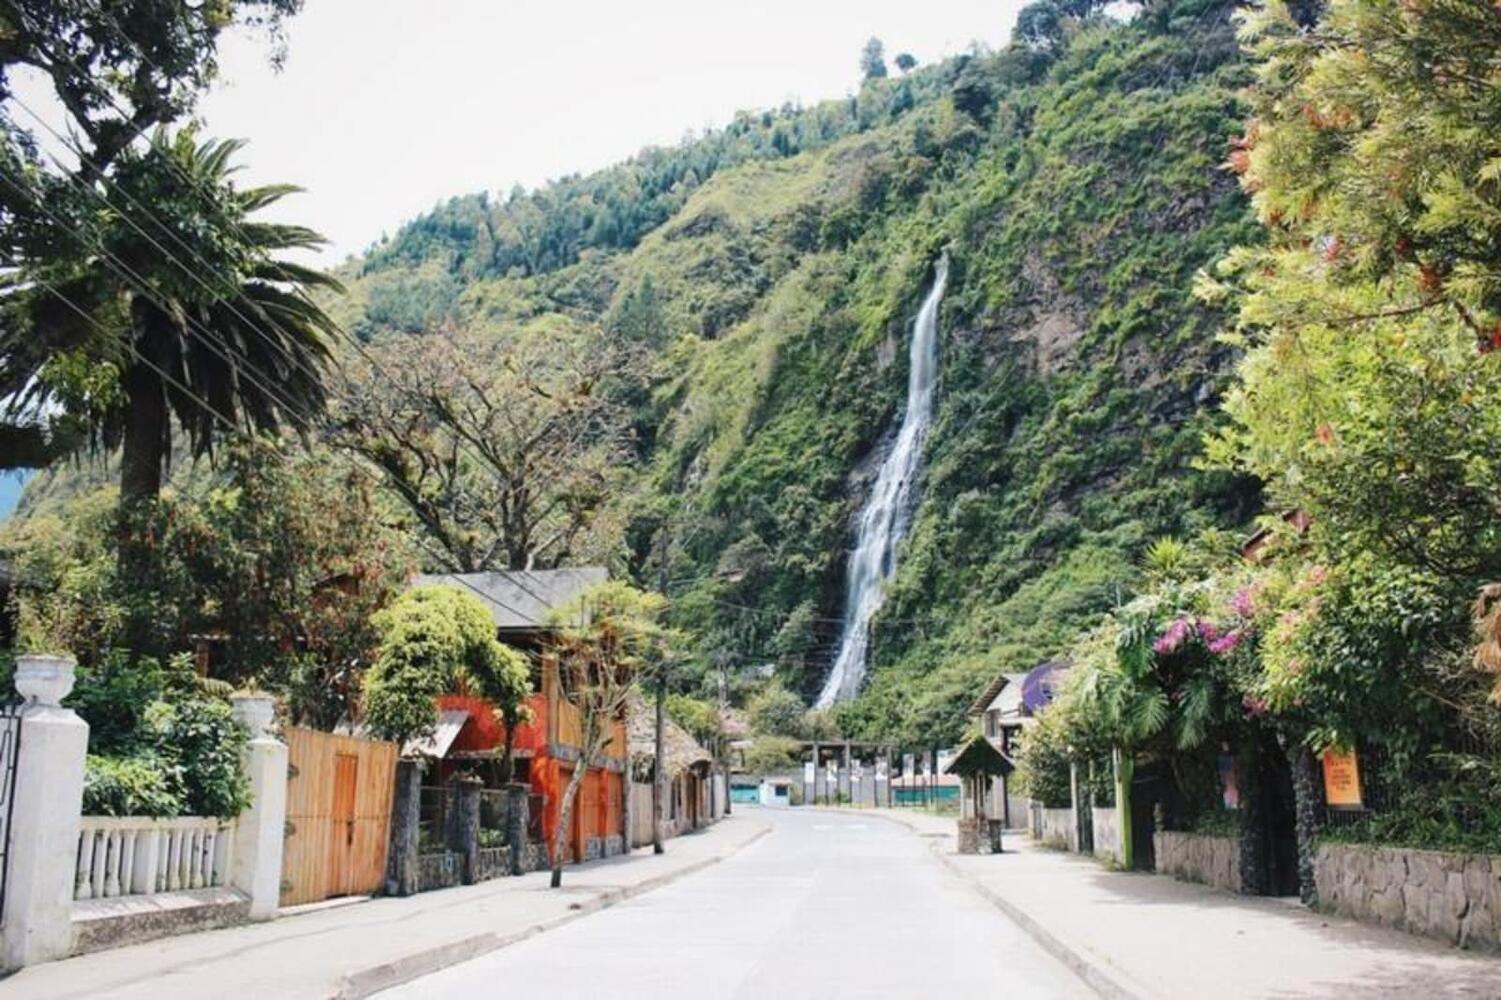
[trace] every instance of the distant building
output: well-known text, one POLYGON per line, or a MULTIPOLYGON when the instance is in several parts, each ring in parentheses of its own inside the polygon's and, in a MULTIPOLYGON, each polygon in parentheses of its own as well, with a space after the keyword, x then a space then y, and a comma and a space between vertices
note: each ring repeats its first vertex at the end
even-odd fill
MULTIPOLYGON (((1025 672, 1004 672, 997 675, 970 706, 967 716, 980 719, 983 736, 1007 758, 1014 758, 1023 743, 1026 729, 1035 724, 1035 714, 1053 699, 1071 665, 1067 660, 1048 660, 1025 672)), ((1026 801, 1012 791, 1009 779, 999 778, 991 789, 996 800, 988 806, 987 815, 1001 819, 1008 828, 1020 827, 1026 823, 1026 801)))
MULTIPOLYGON (((705 826, 723 813, 724 792, 716 787, 712 755, 681 726, 667 717, 663 731, 664 757, 667 797, 663 804, 664 835, 672 836, 705 826)), ((629 713, 628 740, 634 796, 631 813, 634 847, 652 842, 652 784, 655 772, 655 706, 638 697, 632 699, 629 713)))

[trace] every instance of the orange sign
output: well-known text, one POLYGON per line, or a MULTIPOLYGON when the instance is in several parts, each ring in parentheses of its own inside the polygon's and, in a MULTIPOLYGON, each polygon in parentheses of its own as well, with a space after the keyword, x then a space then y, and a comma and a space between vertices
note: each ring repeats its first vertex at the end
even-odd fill
POLYGON ((1343 808, 1362 808, 1362 801, 1358 761, 1354 751, 1340 752, 1326 749, 1322 757, 1326 801, 1328 805, 1343 808))

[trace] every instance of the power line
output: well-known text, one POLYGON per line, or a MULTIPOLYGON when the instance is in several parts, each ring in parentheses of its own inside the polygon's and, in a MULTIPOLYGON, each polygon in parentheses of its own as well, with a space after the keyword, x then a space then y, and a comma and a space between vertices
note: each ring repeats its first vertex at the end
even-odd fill
MULTIPOLYGON (((217 350, 219 346, 226 346, 221 339, 216 343, 208 338, 213 334, 201 324, 195 324, 190 316, 185 316, 189 334, 195 335, 231 368, 243 369, 248 379, 275 401, 279 407, 296 417, 306 428, 317 422, 296 406, 290 394, 284 393, 279 396, 269 383, 274 379, 243 356, 232 358, 229 352, 217 350)), ((212 293, 214 289, 193 270, 133 221, 127 213, 119 212, 104 194, 91 190, 77 178, 70 175, 54 154, 48 156, 59 169, 64 181, 98 199, 107 207, 115 211, 129 224, 179 269, 190 275, 206 290, 212 293)), ((116 182, 91 165, 104 184, 112 184, 116 191, 195 257, 212 273, 212 265, 186 245, 160 218, 135 199, 116 182)), ((274 347, 290 360, 300 365, 310 378, 321 381, 320 375, 290 353, 280 341, 267 333, 226 300, 226 307, 269 345, 274 347)), ((161 308, 165 308, 160 301, 152 298, 147 281, 105 249, 101 242, 96 248, 113 271, 123 278, 122 269, 135 279, 138 289, 161 308)), ((18 100, 22 108, 60 141, 67 141, 31 108, 18 100)), ((517 586, 543 605, 549 603, 521 580, 515 579, 517 586)), ((198 180, 185 172, 177 163, 168 157, 167 161, 186 182, 196 185, 198 180)), ((394 380, 380 368, 376 360, 362 351, 371 366, 394 385, 394 380)), ((70 228, 64 221, 44 207, 43 211, 63 228, 70 228)), ((232 217, 225 220, 243 236, 245 232, 232 217)), ((316 307, 294 283, 295 293, 305 302, 316 307)), ((25 194, 24 190, 12 181, 12 185, 20 193, 25 194)), ((330 327, 342 333, 342 329, 330 321, 330 327)), ((87 245, 78 231, 72 231, 87 245)), ((516 609, 507 607, 514 613, 521 615, 516 609)), ((86 157, 80 156, 80 162, 86 162, 86 157)), ((345 333, 346 340, 355 341, 345 333)), ((465 443, 456 438, 461 445, 465 443)), ((471 508, 470 515, 475 516, 471 508)))
MULTIPOLYGON (((189 399, 225 425, 232 434, 241 430, 236 423, 187 386, 177 380, 168 372, 147 358, 132 345, 127 343, 127 348, 133 356, 173 385, 189 399)), ((108 331, 85 309, 54 285, 42 278, 34 278, 36 282, 85 320, 107 335, 108 331)), ((523 618, 529 617, 524 612, 481 590, 458 574, 452 574, 454 579, 483 599, 499 606, 523 618)), ((4 171, 0 169, 0 177, 10 180, 4 171)), ((432 554, 418 540, 417 545, 432 554)), ((192 499, 202 501, 201 495, 192 499)))

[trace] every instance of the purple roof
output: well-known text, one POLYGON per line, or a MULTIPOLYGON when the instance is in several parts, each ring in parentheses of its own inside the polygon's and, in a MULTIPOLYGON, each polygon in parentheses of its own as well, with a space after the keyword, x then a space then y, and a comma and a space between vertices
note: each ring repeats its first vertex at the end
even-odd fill
POLYGON ((1051 660, 1038 665, 1028 672, 1022 682, 1022 702, 1024 710, 1029 714, 1034 714, 1050 702, 1061 685, 1064 677, 1070 666, 1068 660, 1051 660))

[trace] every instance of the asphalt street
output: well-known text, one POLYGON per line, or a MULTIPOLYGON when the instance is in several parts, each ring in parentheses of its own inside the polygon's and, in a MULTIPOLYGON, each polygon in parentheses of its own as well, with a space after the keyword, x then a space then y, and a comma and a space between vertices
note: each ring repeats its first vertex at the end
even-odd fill
POLYGON ((668 886, 570 924, 380 994, 386 1000, 453 997, 524 996, 561 1000, 768 998, 772 1000, 931 997, 1081 998, 1091 995, 1083 983, 932 857, 927 841, 902 825, 877 817, 802 810, 756 810, 774 824, 773 832, 733 857, 668 886))

